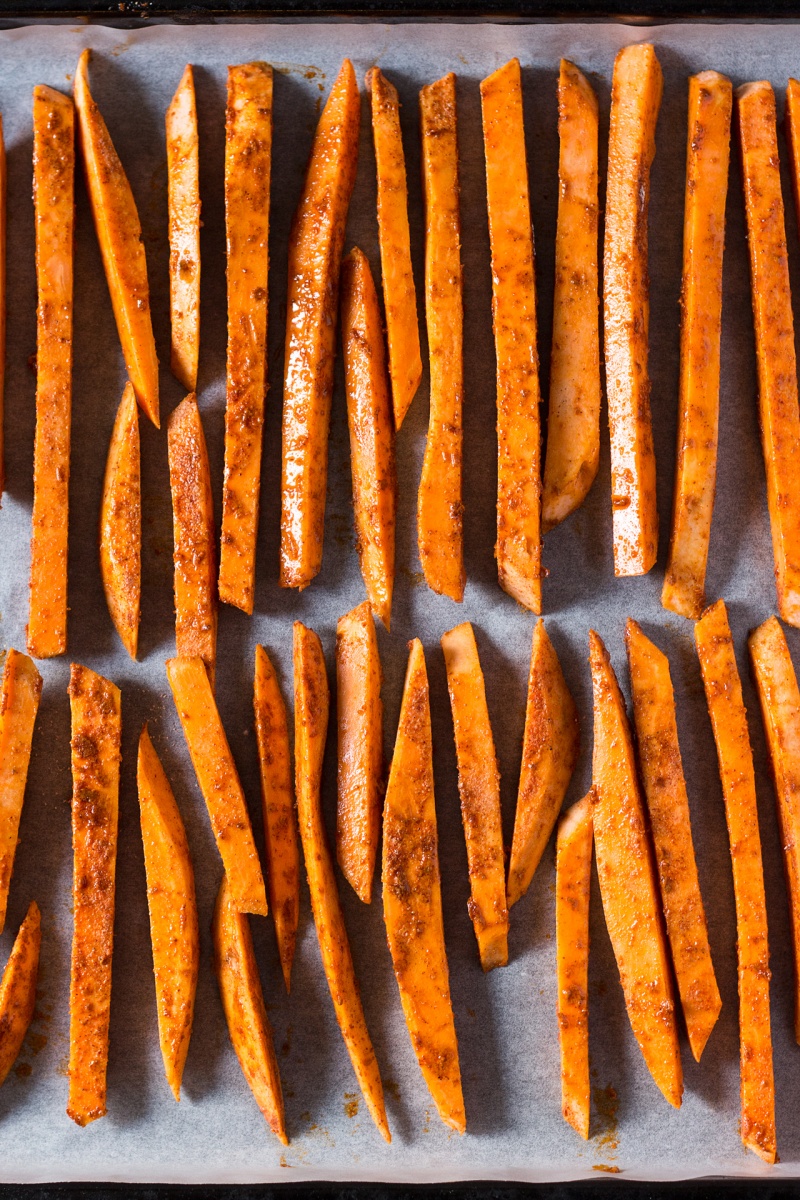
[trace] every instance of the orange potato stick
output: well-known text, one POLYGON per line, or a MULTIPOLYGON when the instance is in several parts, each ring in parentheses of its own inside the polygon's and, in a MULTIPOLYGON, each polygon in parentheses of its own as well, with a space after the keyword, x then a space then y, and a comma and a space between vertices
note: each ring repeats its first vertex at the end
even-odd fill
POLYGON ((232 898, 227 877, 223 876, 215 907, 212 932, 215 970, 230 1037, 244 1076, 268 1125, 282 1144, 287 1145, 283 1096, 272 1031, 265 1005, 257 967, 248 917, 238 910, 232 898))
POLYGON ((583 73, 567 59, 561 60, 558 88, 560 153, 558 214, 555 257, 554 308, 547 435, 542 506, 542 531, 547 532, 581 505, 595 479, 599 463, 601 386, 600 381, 598 259, 598 108, 596 95, 583 73))
POLYGON ((40 913, 36 902, 32 901, 18 932, 9 958, 0 981, 0 1086, 4 1082, 18 1055, 35 1011, 36 993, 41 938, 40 913))
POLYGON ((522 605, 536 613, 541 613, 541 471, 535 263, 529 197, 520 64, 515 57, 480 83, 491 254, 496 375, 498 454, 497 526, 496 554, 500 586, 522 605))
POLYGON ((759 412, 773 547, 778 608, 780 616, 791 625, 800 626, 800 477, 796 466, 800 452, 800 423, 794 329, 783 205, 780 180, 774 92, 769 82, 747 84, 736 92, 751 275, 751 284, 759 391, 759 412))
POLYGON ((651 166, 655 153, 655 132, 663 85, 662 72, 651 43, 629 45, 618 52, 615 62, 612 87, 605 218, 604 276, 604 343, 611 451, 613 542, 615 576, 645 575, 656 560, 658 534, 655 457, 652 432, 648 367, 649 285, 647 254, 647 228, 651 166))
POLYGON ((140 443, 136 398, 132 384, 126 383, 113 429, 106 466, 101 505, 99 538, 101 575, 110 616, 125 647, 133 659, 137 656, 141 589, 141 488, 140 443))
POLYGON ((546 631, 543 620, 538 620, 533 634, 527 696, 526 716, 517 804, 507 887, 509 908, 526 893, 553 829, 577 761, 580 742, 576 707, 565 681, 558 658, 546 631))
POLYGON ((137 784, 146 875, 160 1045, 167 1080, 176 1100, 180 1100, 181 1082, 192 1030, 199 965, 199 933, 194 876, 185 830, 171 787, 145 725, 138 741, 137 784))
POLYGON ((719 405, 722 280, 733 85, 727 78, 710 70, 689 79, 689 113, 684 221, 680 387, 676 471, 670 551, 662 593, 663 607, 692 619, 700 618, 705 602, 705 579, 715 491, 719 405))
POLYGON ((251 614, 254 606, 256 546, 258 529, 264 408, 267 385, 268 239, 269 233, 273 84, 272 67, 256 62, 229 68, 226 119, 225 190, 227 249, 228 327, 224 469, 219 587, 220 599, 251 614))
POLYGON ((569 809, 559 822, 556 846, 556 890, 555 894, 557 981, 557 1010, 561 1063, 562 1111, 564 1118, 583 1138, 588 1139, 590 1120, 590 1093, 588 1003, 589 913, 592 849, 592 799, 590 794, 569 809))
POLYGON ((394 575, 396 499, 395 438, 386 372, 382 325, 377 297, 367 259, 360 250, 354 247, 342 265, 341 293, 341 315, 353 487, 353 501, 359 559, 370 605, 389 630, 394 575))
POLYGON ((5 485, 4 432, 4 399, 6 340, 6 226, 7 204, 7 168, 2 116, 0 113, 0 503, 5 485))
POLYGON ((650 821, 668 939, 692 1053, 698 1062, 720 1013, 721 1002, 709 946, 706 918, 700 889, 693 844, 687 794, 678 739, 674 696, 667 657, 646 637, 636 622, 629 619, 625 628, 639 761, 650 821))
POLYGON ((254 709, 261 781, 269 902, 275 924, 277 944, 286 988, 289 992, 299 915, 300 860, 297 840, 298 832, 293 797, 289 734, 286 709, 276 674, 265 649, 257 644, 255 654, 254 709))
POLYGON ((789 162, 795 208, 800 222, 800 81, 790 77, 787 84, 785 110, 785 129, 789 158, 789 162))
POLYGON ((73 905, 74 925, 71 962, 69 1086, 68 1115, 81 1127, 106 1114, 106 1079, 112 975, 121 732, 120 691, 114 684, 79 664, 72 664, 69 689, 72 727, 71 752, 72 763, 73 905))
POLYGON ((174 410, 168 421, 168 454, 173 513, 174 550, 174 590, 176 617, 176 649, 179 656, 203 658, 213 687, 215 676, 217 624, 215 529, 209 463, 202 423, 195 395, 190 393, 174 410))
POLYGON ((373 1121, 387 1142, 392 1141, 386 1118, 383 1091, 378 1065, 365 1020, 341 906, 321 808, 321 775, 329 711, 329 693, 324 657, 318 636, 299 622, 295 622, 293 651, 295 714, 295 785, 300 830, 312 908, 323 965, 338 1023, 360 1087, 373 1121))
POLYGON ((367 72, 365 84, 371 98, 371 115, 377 173, 377 213, 390 378, 395 429, 399 430, 420 383, 422 366, 416 296, 411 258, 407 184, 397 90, 375 66, 367 72))
POLYGON ((42 689, 42 680, 36 667, 29 657, 11 648, 6 656, 0 687, 0 934, 4 928, 10 882, 12 875, 31 750, 32 737, 42 689))
POLYGON ((353 65, 345 58, 318 123, 301 196, 291 230, 289 248, 282 449, 280 586, 304 589, 318 573, 322 563, 327 474, 327 449, 334 365, 340 267, 348 209, 356 175, 360 113, 360 99, 353 65))
POLYGON ((596 633, 590 630, 590 659, 594 698, 594 732, 592 813, 598 874, 606 923, 614 952, 632 1029, 653 1079, 670 1104, 680 1108, 683 1088, 682 1072, 669 959, 662 925, 657 880, 648 839, 631 734, 624 702, 605 645, 596 633))
POLYGON ((193 66, 187 65, 166 114, 166 130, 170 259, 169 264, 171 335, 171 371, 188 392, 196 391, 199 353, 200 293, 201 262, 200 257, 201 204, 199 186, 199 144, 193 66))
POLYGON ((466 621, 443 635, 441 641, 446 667, 455 738, 462 817, 467 850, 471 894, 468 903, 484 972, 508 964, 508 923, 500 798, 500 779, 485 692, 484 679, 472 626, 466 621))
POLYGON ((30 585, 30 612, 26 647, 34 657, 51 657, 65 652, 67 643, 67 579, 73 306, 74 175, 74 107, 70 98, 46 86, 34 88, 33 117, 34 200, 36 231, 36 263, 38 292, 36 373, 37 377, 30 585))
POLYGON ((207 807, 212 829, 225 869, 234 902, 241 911, 266 916, 268 911, 265 886, 243 790, 217 708, 205 664, 201 657, 179 657, 167 660, 166 671, 199 786, 207 807))
POLYGON ((158 364, 152 326, 146 260, 138 213, 131 188, 102 116, 89 90, 88 67, 90 52, 87 48, 81 55, 75 75, 74 98, 78 119, 78 129, 91 208, 126 368, 140 406, 158 428, 159 424, 159 395, 158 364))
POLYGON ((417 638, 411 643, 396 741, 384 806, 382 867, 384 915, 388 941, 408 1031, 424 1078, 443 1123, 460 1133, 465 1133, 466 1121, 443 926, 434 789, 428 680, 422 643, 417 638))

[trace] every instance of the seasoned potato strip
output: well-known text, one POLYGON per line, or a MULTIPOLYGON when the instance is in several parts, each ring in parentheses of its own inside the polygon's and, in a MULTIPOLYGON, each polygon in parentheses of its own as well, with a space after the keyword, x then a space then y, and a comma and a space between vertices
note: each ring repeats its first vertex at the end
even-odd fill
POLYGON ((787 82, 785 112, 785 130, 789 156, 789 161, 795 209, 800 223, 800 82, 791 77, 787 82))
POLYGON ((41 938, 40 913, 36 902, 32 901, 18 932, 9 958, 0 981, 0 1086, 4 1082, 17 1057, 34 1014, 41 938))
POLYGON ((31 751, 32 737, 42 689, 42 678, 31 659, 11 648, 7 653, 0 685, 0 934, 4 927, 9 889, 18 841, 18 834, 31 751))
POLYGON ((0 503, 5 487, 4 421, 5 363, 6 357, 6 227, 7 205, 7 168, 2 116, 0 113, 0 503))
POLYGON ((565 1120, 584 1138, 589 1137, 590 1105, 588 1003, 589 913, 592 848, 592 811, 590 794, 571 807, 560 820, 556 845, 556 896, 557 1011, 561 1062, 562 1112, 565 1120))
POLYGON ((200 289, 201 264, 200 257, 201 204, 199 186, 199 144, 193 66, 187 65, 166 114, 166 129, 170 261, 171 371, 188 392, 196 391, 199 354, 200 289))
POLYGON ((101 505, 99 538, 101 575, 109 613, 125 648, 133 659, 137 656, 141 590, 141 495, 140 440, 136 399, 133 386, 126 383, 113 429, 106 466, 101 505))
POLYGON ((46 86, 34 88, 33 115, 34 200, 36 229, 37 311, 37 382, 30 585, 30 613, 27 631, 27 649, 35 657, 51 657, 65 652, 67 643, 67 578, 73 307, 74 175, 74 107, 70 98, 46 86))

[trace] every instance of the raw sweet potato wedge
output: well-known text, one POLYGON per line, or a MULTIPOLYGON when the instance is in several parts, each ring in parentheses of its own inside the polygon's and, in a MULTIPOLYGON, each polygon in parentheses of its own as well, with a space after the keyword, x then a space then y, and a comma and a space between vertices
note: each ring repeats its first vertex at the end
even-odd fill
POLYGON ((333 383, 339 279, 348 208, 356 176, 360 113, 360 99, 353 65, 345 58, 318 123, 301 198, 294 218, 289 245, 283 417, 280 582, 283 587, 305 588, 318 573, 322 564, 330 408, 333 383))
POLYGON ((478 944, 483 971, 508 964, 508 921, 500 798, 500 779, 486 697, 484 680, 472 625, 466 621, 443 635, 441 641, 446 667, 455 738, 462 818, 466 843, 471 892, 468 908, 478 944))
POLYGON ((35 212, 37 289, 36 422, 30 580, 30 610, 26 645, 30 654, 43 658, 65 653, 67 642, 67 574, 73 310, 74 174, 74 106, 70 98, 50 88, 42 86, 34 88, 33 115, 34 206, 35 212))
POLYGON ((576 707, 565 681, 559 661, 543 622, 539 619, 533 632, 520 777, 507 888, 509 908, 519 900, 527 890, 552 832, 578 758, 580 740, 576 707))
POLYGON ((9 889, 18 841, 18 834, 31 751, 32 738, 42 687, 42 679, 36 667, 29 657, 11 648, 6 656, 0 687, 0 934, 4 927, 9 889))
POLYGON ((592 814, 599 882, 606 923, 617 963, 631 1026, 653 1079, 669 1103, 680 1108, 683 1083, 671 973, 661 914, 657 880, 646 828, 632 740, 625 705, 606 648, 598 635, 590 630, 590 660, 594 698, 594 732, 592 814))
POLYGON ((555 894, 557 981, 557 1011, 561 1064, 562 1112, 565 1120, 585 1139, 589 1137, 590 1109, 588 1002, 589 910, 593 835, 592 824, 592 799, 590 794, 569 808, 559 822, 556 846, 556 890, 555 894))
POLYGON ((384 806, 382 863, 384 920, 405 1019, 422 1074, 443 1122, 458 1133, 465 1133, 466 1121, 454 1018, 451 1003, 442 911, 435 804, 428 680, 422 643, 417 639, 411 643, 396 741, 384 806))
POLYGON ((5 486, 4 419, 5 364, 6 356, 6 235, 7 213, 7 169, 2 117, 0 113, 0 503, 5 486))
POLYGON ((34 1013, 41 938, 40 913, 36 902, 32 901, 18 932, 9 958, 0 981, 0 1086, 4 1082, 18 1055, 34 1013))
POLYGON ((128 382, 125 387, 113 428, 106 466, 101 504, 99 539, 101 575, 109 613, 125 648, 133 659, 137 656, 141 590, 141 488, 140 443, 136 397, 132 385, 128 382))
POLYGON ((493 291, 493 321, 496 357, 496 386, 498 457, 497 530, 496 555, 500 586, 522 605, 536 613, 541 613, 541 469, 535 263, 529 197, 520 63, 515 57, 480 83, 493 291))
POLYGON ((170 264, 171 371, 188 392, 196 391, 199 355, 200 295, 201 260, 200 255, 201 206, 199 184, 199 143, 193 67, 188 64, 166 113, 166 131, 170 264))
POLYGON ((87 48, 81 55, 74 79, 74 99, 77 112, 79 137, 85 169, 87 188, 100 250, 127 371, 140 406, 158 428, 159 424, 159 393, 158 366, 151 316, 146 260, 138 213, 131 188, 102 116, 89 90, 88 67, 90 52, 87 48))
POLYGON ((217 708, 205 664, 201 657, 179 657, 167 660, 166 671, 201 793, 206 803, 213 832, 225 869, 234 902, 242 912, 268 915, 265 886, 243 790, 217 708))
POLYGON ((111 995, 117 846, 121 727, 120 690, 112 683, 83 666, 72 664, 69 689, 72 727, 71 752, 72 765, 73 913, 74 924, 71 961, 69 1085, 68 1115, 81 1127, 106 1114, 106 1079, 111 995))

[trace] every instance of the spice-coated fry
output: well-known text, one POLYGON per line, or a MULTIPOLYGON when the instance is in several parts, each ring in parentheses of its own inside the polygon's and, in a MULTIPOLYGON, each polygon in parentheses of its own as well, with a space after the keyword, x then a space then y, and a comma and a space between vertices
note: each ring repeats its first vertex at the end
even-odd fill
POLYGON ((588 1138, 590 1119, 590 1087, 588 1009, 589 906, 593 836, 592 827, 592 797, 588 795, 567 811, 559 822, 556 849, 556 898, 557 1011, 561 1062, 562 1112, 565 1119, 583 1138, 588 1138))
POLYGON ((141 488, 140 439, 136 398, 132 384, 127 383, 118 410, 109 447, 102 493, 99 538, 101 575, 109 613, 126 650, 133 659, 137 656, 141 590, 141 488))
POLYGON ((196 391, 199 354, 200 292, 200 237, 199 142, 193 68, 187 65, 166 114, 166 130, 170 261, 171 371, 188 392, 196 391))
POLYGON ((40 913, 36 902, 32 901, 18 932, 9 958, 0 981, 0 1086, 4 1082, 18 1055, 35 1011, 40 946, 41 940, 40 913))
POLYGON ((0 934, 4 927, 9 889, 18 841, 18 834, 31 751, 32 738, 42 689, 42 680, 36 667, 29 657, 11 648, 7 653, 0 685, 0 934))

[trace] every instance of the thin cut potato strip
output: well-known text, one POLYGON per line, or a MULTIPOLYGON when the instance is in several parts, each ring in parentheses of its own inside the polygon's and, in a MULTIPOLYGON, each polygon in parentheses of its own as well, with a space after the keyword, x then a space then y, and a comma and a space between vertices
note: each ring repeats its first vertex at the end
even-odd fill
POLYGON ((4 1082, 19 1053, 35 1011, 40 947, 41 941, 40 912, 36 902, 32 901, 18 932, 0 982, 0 1086, 4 1082))
POLYGON ((11 648, 7 653, 0 685, 0 934, 4 928, 9 890, 18 840, 19 823, 23 806, 33 733, 42 689, 42 679, 32 659, 11 648))
POLYGON ((126 383, 111 436, 105 472, 101 505, 99 539, 101 575, 109 613, 126 650, 135 659, 137 654, 141 591, 141 487, 140 442, 137 406, 133 385, 126 383))
POLYGON ((1 503, 5 485, 4 416, 5 370, 6 356, 6 259, 7 185, 7 167, 2 115, 0 113, 0 501, 1 503))
POLYGON ((797 216, 800 224, 800 80, 789 78, 786 89, 785 118, 785 127, 794 202, 797 216))
POLYGON ((592 828, 592 797, 588 795, 565 812, 559 823, 556 847, 556 886, 555 897, 557 984, 557 1010, 561 1064, 562 1112, 565 1120, 585 1139, 589 1136, 590 1108, 588 1001, 589 907, 593 835, 592 828))
POLYGON ((170 262, 171 371, 189 393, 196 390, 199 354, 200 290, 200 235, 199 144, 193 67, 187 65, 166 114, 166 129, 170 262))

